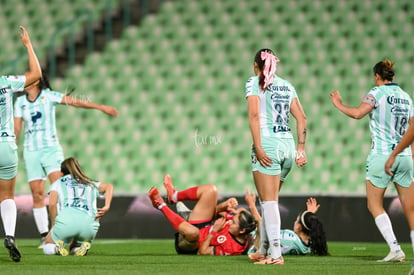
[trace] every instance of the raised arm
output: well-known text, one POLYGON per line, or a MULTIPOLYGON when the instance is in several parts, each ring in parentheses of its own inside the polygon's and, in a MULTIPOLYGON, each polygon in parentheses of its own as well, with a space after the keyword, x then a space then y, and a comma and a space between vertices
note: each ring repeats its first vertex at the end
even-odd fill
POLYGON ((363 102, 357 107, 350 107, 343 104, 341 96, 338 90, 334 90, 334 91, 330 93, 330 98, 334 106, 343 113, 348 116, 355 119, 360 119, 362 118, 370 112, 374 108, 368 104, 363 102))
POLYGON ((25 73, 26 80, 25 87, 29 86, 30 85, 41 78, 42 74, 40 65, 37 57, 35 53, 28 33, 26 29, 22 26, 20 26, 22 33, 19 33, 21 40, 23 44, 27 49, 28 56, 29 62, 29 69, 30 70, 25 73))
POLYGON ((62 104, 64 104, 79 108, 85 108, 96 109, 101 111, 109 115, 116 117, 118 116, 118 111, 113 107, 105 105, 93 103, 93 102, 76 98, 65 95, 62 99, 61 105, 62 104))

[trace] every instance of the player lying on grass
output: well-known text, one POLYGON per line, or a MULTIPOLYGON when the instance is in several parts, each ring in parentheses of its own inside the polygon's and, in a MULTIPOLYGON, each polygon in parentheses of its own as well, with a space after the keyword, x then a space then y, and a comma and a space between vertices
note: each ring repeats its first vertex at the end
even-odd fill
POLYGON ((149 192, 149 196, 153 206, 162 212, 177 232, 175 236, 175 247, 178 254, 219 255, 239 255, 247 252, 250 243, 251 237, 250 233, 256 229, 256 221, 251 213, 245 209, 241 208, 236 210, 238 203, 235 198, 231 198, 217 205, 218 196, 217 189, 213 184, 209 184, 192 187, 182 191, 176 191, 169 174, 164 176, 164 185, 167 191, 168 203, 177 203, 178 201, 187 200, 197 201, 187 221, 168 207, 162 198, 156 187, 151 188, 149 192))
POLYGON ((44 254, 66 256, 70 253, 65 249, 64 245, 70 243, 69 250, 77 256, 83 256, 87 254, 92 242, 96 235, 100 225, 99 221, 102 216, 109 210, 113 195, 113 185, 108 183, 101 183, 91 179, 85 175, 76 159, 72 158, 68 158, 62 162, 61 167, 62 177, 53 183, 50 189, 49 206, 52 228, 46 237, 45 244, 43 248, 44 254), (96 204, 96 200, 101 194, 105 194, 105 203, 103 207, 98 209, 96 204))
MULTIPOLYGON (((307 210, 300 212, 294 223, 293 231, 288 229, 281 230, 281 245, 282 255, 302 255, 309 254, 323 256, 327 256, 328 252, 325 233, 322 224, 315 214, 320 206, 314 198, 309 198, 306 203, 307 207, 307 210)), ((257 229, 255 237, 254 245, 249 252, 255 252, 253 253, 249 253, 249 258, 254 261, 260 261, 266 258, 268 251, 259 251, 260 238, 259 231, 257 229)), ((262 219, 256 207, 256 196, 248 190, 245 197, 246 202, 255 218, 259 223, 260 227, 262 219)))

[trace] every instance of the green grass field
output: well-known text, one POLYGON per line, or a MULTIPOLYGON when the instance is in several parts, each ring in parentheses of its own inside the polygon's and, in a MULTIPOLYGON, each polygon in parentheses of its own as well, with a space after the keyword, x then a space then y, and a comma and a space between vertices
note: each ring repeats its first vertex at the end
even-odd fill
POLYGON ((84 257, 69 256, 65 257, 57 256, 46 256, 42 254, 42 250, 37 248, 38 240, 17 239, 17 243, 23 255, 22 261, 18 263, 13 262, 9 259, 6 249, 0 256, 0 274, 120 274, 231 274, 235 275, 244 274, 368 274, 407 274, 410 269, 410 264, 414 260, 410 244, 401 244, 408 257, 405 263, 377 263, 376 260, 385 256, 388 252, 385 243, 348 243, 332 242, 328 243, 331 256, 326 257, 308 256, 285 256, 285 266, 258 266, 249 261, 246 256, 217 257, 211 256, 193 256, 177 255, 173 247, 173 240, 137 240, 133 239, 119 240, 100 239, 95 241, 88 255, 84 257))

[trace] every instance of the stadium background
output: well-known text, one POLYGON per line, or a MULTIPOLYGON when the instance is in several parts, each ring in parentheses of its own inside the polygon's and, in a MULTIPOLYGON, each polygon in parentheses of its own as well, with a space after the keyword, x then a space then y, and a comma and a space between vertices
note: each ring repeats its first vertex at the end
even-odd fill
MULTIPOLYGON (((39 60, 51 77, 52 88, 64 92, 75 86, 74 97, 114 106, 121 112, 119 118, 110 118, 99 112, 62 106, 57 107, 57 129, 66 156, 76 156, 90 177, 115 184, 117 198, 113 205, 119 207, 107 219, 108 226, 102 226, 103 236, 112 236, 121 231, 120 219, 130 222, 129 228, 140 228, 155 216, 154 225, 163 219, 149 208, 144 194, 153 185, 161 186, 163 175, 170 172, 178 189, 198 184, 215 183, 221 194, 242 196, 246 187, 253 188, 250 166, 251 137, 248 126, 244 87, 245 81, 253 74, 252 61, 256 50, 265 47, 273 48, 281 60, 277 73, 292 82, 296 89, 308 118, 307 154, 309 163, 302 169, 294 168, 282 190, 282 197, 292 210, 289 219, 304 207, 304 198, 310 195, 320 198, 326 211, 320 213, 330 232, 342 232, 336 228, 363 228, 356 239, 382 239, 369 233, 376 230, 365 206, 364 167, 370 144, 367 118, 360 121, 349 119, 335 110, 329 100, 329 92, 336 88, 341 91, 345 104, 358 105, 363 95, 373 86, 372 65, 386 57, 396 63, 396 82, 411 93, 414 81, 411 77, 411 67, 414 57, 411 51, 414 15, 411 0, 357 0, 341 1, 319 0, 262 1, 248 0, 178 0, 174 1, 160 0, 71 0, 43 0, 21 1, 1 0, 0 16, 2 49, 0 53, 1 74, 20 74, 27 68, 27 58, 18 36, 18 26, 23 24, 28 29, 39 60), (142 202, 141 210, 151 218, 144 221, 138 217, 134 223, 126 215, 136 201, 142 202), (347 209, 345 216, 339 216, 339 209, 347 209)), ((19 204, 27 207, 30 199, 23 162, 20 161, 16 190, 19 204)), ((408 227, 397 210, 395 230, 408 239, 408 227)), ((29 211, 21 210, 23 218, 19 222, 35 229, 29 211)), ((397 193, 390 187, 386 203, 388 207, 397 193)), ((158 235, 127 233, 134 236, 165 237, 165 232, 158 235)), ((341 234, 330 234, 332 239, 340 239, 341 234)), ((283 226, 291 226, 293 219, 283 226)), ((164 222, 162 228, 169 228, 164 222)))

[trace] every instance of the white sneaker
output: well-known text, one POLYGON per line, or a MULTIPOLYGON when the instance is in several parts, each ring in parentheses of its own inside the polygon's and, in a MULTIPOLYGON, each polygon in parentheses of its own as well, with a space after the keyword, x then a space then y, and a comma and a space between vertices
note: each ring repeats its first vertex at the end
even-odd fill
POLYGON ((389 252, 389 254, 384 258, 380 260, 377 260, 377 262, 403 262, 405 258, 405 255, 403 251, 401 250, 397 250, 399 251, 393 251, 389 252))

